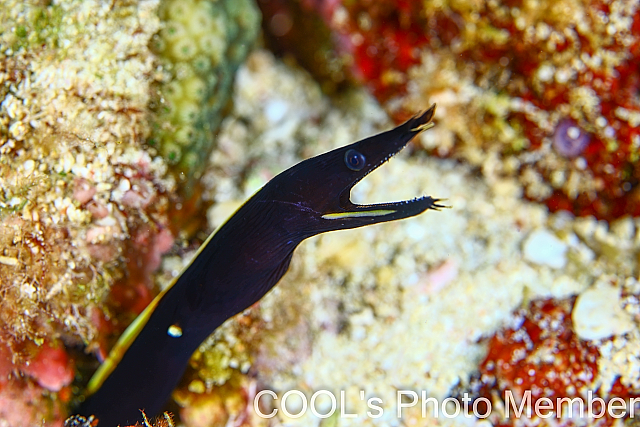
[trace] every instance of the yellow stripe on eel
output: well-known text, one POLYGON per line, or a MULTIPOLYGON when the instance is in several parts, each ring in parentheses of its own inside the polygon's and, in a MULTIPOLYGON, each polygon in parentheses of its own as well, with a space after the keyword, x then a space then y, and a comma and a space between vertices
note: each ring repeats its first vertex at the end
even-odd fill
MULTIPOLYGON (((107 358, 98 368, 87 384, 87 395, 93 394, 101 387, 103 383, 116 367, 125 353, 146 325, 150 317, 163 297, 177 282, 180 277, 180 274, 164 289, 155 297, 143 311, 126 329, 120 337, 110 352, 107 358)), ((216 234, 219 228, 214 231, 200 247, 185 269, 186 270, 201 253, 216 234)), ((182 331, 179 327, 172 325, 167 332, 170 337, 181 337, 182 331)))
POLYGON ((359 211, 355 212, 333 213, 327 214, 322 216, 323 219, 340 219, 344 218, 365 217, 375 217, 388 215, 396 212, 396 210, 374 210, 370 211, 359 211))
POLYGON ((107 358, 98 368, 90 380, 87 386, 87 395, 93 394, 102 384, 115 368, 126 351, 145 325, 159 302, 161 296, 170 288, 167 288, 156 297, 145 309, 126 329, 110 352, 107 358))

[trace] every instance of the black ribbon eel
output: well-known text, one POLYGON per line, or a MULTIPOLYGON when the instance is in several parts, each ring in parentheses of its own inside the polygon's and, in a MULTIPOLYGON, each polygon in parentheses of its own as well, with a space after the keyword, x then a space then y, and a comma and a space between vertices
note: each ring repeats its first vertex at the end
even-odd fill
POLYGON ((353 186, 403 148, 415 135, 433 126, 434 105, 396 128, 303 161, 276 176, 236 211, 201 247, 193 260, 168 288, 161 292, 128 328, 90 381, 87 392, 88 397, 79 408, 81 415, 98 417, 100 427, 113 427, 141 421, 141 409, 148 415, 156 415, 167 401, 184 372, 191 355, 208 336, 226 320, 249 307, 262 298, 281 278, 287 270, 294 250, 303 240, 324 232, 347 229, 411 217, 428 210, 441 208, 439 200, 427 196, 408 201, 367 205, 356 205, 350 201, 350 193, 353 186))

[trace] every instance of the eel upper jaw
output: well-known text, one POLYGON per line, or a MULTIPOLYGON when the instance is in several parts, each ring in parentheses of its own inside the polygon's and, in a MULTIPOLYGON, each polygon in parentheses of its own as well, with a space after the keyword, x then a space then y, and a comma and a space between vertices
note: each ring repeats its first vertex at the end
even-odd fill
POLYGON ((346 188, 339 195, 339 205, 342 211, 322 215, 323 219, 331 220, 340 219, 358 219, 362 220, 368 218, 370 222, 382 222, 410 217, 418 214, 428 209, 436 210, 446 207, 437 203, 441 200, 426 196, 410 200, 386 203, 359 205, 353 203, 350 199, 351 190, 355 185, 403 149, 414 136, 434 126, 432 121, 436 107, 434 103, 430 108, 414 117, 399 127, 408 126, 405 137, 399 139, 397 143, 384 146, 380 151, 386 151, 386 155, 376 162, 364 168, 346 188))

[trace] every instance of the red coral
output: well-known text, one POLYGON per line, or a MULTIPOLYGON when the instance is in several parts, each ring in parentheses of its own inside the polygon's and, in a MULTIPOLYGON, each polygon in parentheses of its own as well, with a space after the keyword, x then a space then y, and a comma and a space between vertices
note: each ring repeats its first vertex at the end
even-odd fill
MULTIPOLYGON (((300 53, 290 46, 294 42, 303 47, 307 56, 330 58, 343 54, 342 67, 370 88, 380 101, 385 102, 393 97, 397 101, 409 82, 408 73, 412 66, 420 63, 424 52, 437 51, 454 60, 456 69, 486 90, 522 100, 552 119, 551 126, 561 126, 564 120, 572 120, 589 134, 590 143, 581 151, 590 184, 586 190, 583 185, 577 194, 569 184, 552 193, 533 191, 534 197, 543 199, 552 210, 565 209, 580 215, 594 215, 599 218, 610 219, 629 214, 640 216, 640 127, 637 123, 640 112, 640 15, 633 5, 618 1, 592 0, 572 6, 551 1, 539 6, 516 0, 497 2, 421 2, 402 0, 362 0, 336 1, 308 0, 302 4, 319 16, 329 30, 337 55, 309 53, 308 37, 296 28, 302 26, 301 14, 290 14, 291 40, 285 35, 277 39, 275 44, 300 58, 300 53), (575 102, 576 91, 581 91, 598 105, 582 106, 575 102), (558 111, 570 111, 569 116, 558 116, 558 111), (558 71, 564 72, 564 78, 553 74, 558 71), (543 64, 550 71, 542 73, 543 64)), ((528 141, 527 152, 537 151, 553 134, 543 122, 546 118, 531 119, 521 112, 513 111, 506 118, 509 127, 528 141)), ((552 182, 552 174, 558 170, 536 163, 537 169, 547 183, 552 182)), ((293 0, 278 0, 278 12, 298 4, 293 0)), ((263 1, 261 5, 267 21, 273 16, 274 10, 264 6, 275 2, 263 1)), ((491 114, 480 114, 478 126, 491 124, 491 114)), ((393 105, 397 120, 405 119, 406 112, 393 105)), ((560 172, 569 174, 575 166, 565 163, 560 172)), ((327 58, 327 67, 335 67, 340 62, 327 58)), ((498 144, 489 138, 481 144, 498 144)), ((456 146, 449 154, 457 155, 456 146)))
POLYGON ((597 360, 599 353, 595 346, 579 339, 573 331, 570 314, 574 300, 555 301, 551 300, 539 300, 532 303, 528 311, 521 310, 517 314, 519 326, 499 332, 490 339, 488 354, 479 367, 483 382, 502 391, 511 390, 515 396, 521 396, 530 389, 533 401, 541 397, 551 398, 585 396, 588 388, 597 374, 597 360))
MULTIPOLYGON (((623 118, 621 107, 632 114, 640 114, 640 15, 635 14, 629 33, 630 46, 614 35, 608 41, 606 34, 583 34, 574 27, 565 27, 549 19, 539 21, 559 33, 570 31, 576 34, 575 38, 567 37, 553 48, 548 46, 547 40, 536 38, 528 43, 526 33, 530 28, 517 29, 510 18, 513 8, 487 8, 485 20, 497 30, 502 30, 508 34, 503 45, 479 42, 460 54, 462 60, 480 63, 484 66, 498 70, 504 67, 499 62, 507 60, 507 68, 513 75, 512 81, 519 81, 523 84, 511 84, 495 88, 504 90, 511 96, 525 99, 543 111, 552 113, 562 106, 571 105, 570 94, 572 90, 582 89, 593 94, 598 103, 596 111, 591 112, 577 108, 572 113, 594 132, 591 143, 582 154, 595 181, 601 182, 597 198, 592 195, 584 194, 573 197, 560 189, 545 201, 551 210, 566 209, 580 215, 593 215, 599 218, 609 219, 629 214, 640 215, 640 192, 637 187, 640 176, 640 164, 637 159, 640 142, 640 127, 623 118), (609 70, 604 66, 586 65, 563 84, 552 78, 543 82, 537 75, 542 64, 558 62, 557 56, 570 49, 575 60, 593 57, 600 54, 605 46, 609 52, 625 56, 621 63, 609 70)), ((524 120, 516 114, 509 119, 521 124, 534 149, 540 146, 541 138, 548 136, 532 121, 524 120)), ((599 1, 591 1, 587 8, 590 21, 595 21, 599 11, 606 20, 611 14, 610 5, 599 1)), ((541 171, 548 178, 549 171, 541 171)))
POLYGON ((352 43, 347 45, 353 58, 352 73, 361 81, 367 84, 378 99, 385 100, 403 91, 407 80, 406 73, 410 67, 420 63, 420 50, 428 45, 430 38, 424 30, 427 26, 425 16, 422 12, 422 6, 419 2, 400 1, 396 2, 378 2, 366 4, 352 1, 348 7, 350 17, 360 17, 360 23, 351 22, 347 31, 353 34, 349 39, 352 43))
POLYGON ((34 357, 32 358, 20 368, 23 373, 33 378, 42 387, 48 390, 57 392, 71 383, 74 377, 74 365, 66 352, 62 346, 53 346, 46 342, 39 347, 34 357))
POLYGON ((297 1, 283 0, 259 1, 265 22, 264 27, 274 50, 293 54, 313 75, 323 80, 330 80, 333 85, 350 78, 367 85, 379 99, 386 99, 402 90, 406 82, 405 74, 411 66, 420 63, 420 49, 429 43, 430 37, 422 30, 427 27, 420 2, 403 0, 368 2, 329 0, 305 0, 300 6, 297 1), (287 19, 287 32, 273 27, 275 21, 281 21, 283 16, 287 19), (313 20, 314 12, 320 19, 313 20), (334 70, 341 67, 345 70, 334 70))
MULTIPOLYGON (((598 389, 594 390, 593 382, 597 374, 597 361, 599 354, 597 347, 589 342, 580 340, 572 329, 571 313, 575 298, 562 300, 541 300, 533 301, 528 308, 519 310, 516 314, 517 325, 497 333, 489 339, 487 356, 480 365, 480 385, 476 390, 476 394, 490 399, 496 395, 505 400, 507 390, 512 393, 517 406, 525 394, 530 392, 532 408, 542 397, 551 399, 554 419, 558 414, 557 398, 581 398, 587 408, 590 393, 594 398, 598 397, 598 389)), ((619 380, 604 401, 611 397, 636 397, 634 393, 620 385, 619 380)), ((613 421, 608 412, 595 423, 602 425, 611 425, 613 421)), ((515 418, 501 419, 499 424, 504 426, 516 424, 515 418)), ((603 409, 595 398, 592 409, 594 414, 598 414, 603 409)), ((567 408, 563 407, 560 413, 566 415, 567 408)), ((571 420, 565 420, 564 424, 572 425, 571 420)))

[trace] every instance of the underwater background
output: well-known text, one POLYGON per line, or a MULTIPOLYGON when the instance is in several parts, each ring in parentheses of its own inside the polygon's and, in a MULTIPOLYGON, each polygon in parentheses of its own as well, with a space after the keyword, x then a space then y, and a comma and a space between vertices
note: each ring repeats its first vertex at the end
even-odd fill
MULTIPOLYGON (((264 299, 217 330, 200 348, 168 407, 176 424, 192 427, 227 426, 621 425, 635 425, 634 416, 574 416, 555 399, 599 397, 605 402, 640 398, 640 289, 638 265, 640 258, 640 3, 636 1, 498 0, 260 0, 0 1, 0 427, 60 426, 83 396, 87 381, 127 325, 189 262, 200 244, 246 199, 279 172, 304 159, 387 129, 436 103, 435 127, 423 133, 402 153, 356 186, 351 198, 360 203, 408 199, 425 194, 446 199, 451 208, 398 222, 314 237, 297 249, 288 274, 264 299), (282 395, 294 389, 309 398, 323 389, 338 397, 338 410, 324 419, 307 410, 297 419, 281 410, 282 395), (467 397, 492 411, 485 417, 462 413, 452 418, 423 411, 421 400, 467 397), (507 390, 519 401, 529 392, 531 405, 551 399, 550 418, 505 416, 507 390), (258 416, 253 399, 262 390, 273 390, 280 399, 261 398, 263 414, 280 409, 272 419, 258 416), (381 416, 368 415, 367 399, 380 398, 381 416), (398 417, 399 391, 405 391, 404 407, 398 417), (410 408, 412 390, 420 400, 410 408)), ((331 412, 327 393, 315 402, 320 414, 331 412)), ((302 401, 293 397, 286 402, 291 415, 303 410, 302 401)))

